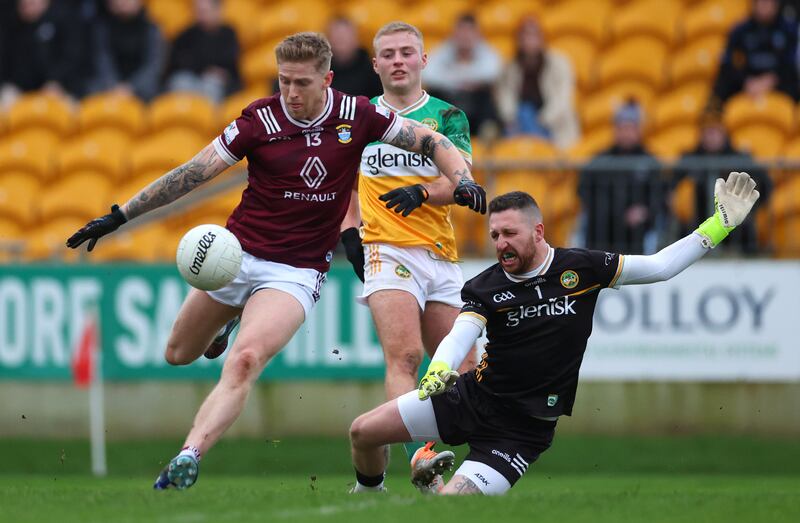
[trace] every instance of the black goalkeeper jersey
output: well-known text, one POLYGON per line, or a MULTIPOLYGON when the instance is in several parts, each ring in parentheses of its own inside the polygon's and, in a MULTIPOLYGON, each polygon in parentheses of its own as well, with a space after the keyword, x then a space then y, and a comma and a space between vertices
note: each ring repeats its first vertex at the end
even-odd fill
POLYGON ((541 274, 520 282, 512 281, 498 263, 468 281, 462 289, 463 313, 478 315, 485 319, 488 340, 482 360, 468 379, 476 381, 478 386, 505 407, 531 416, 548 417, 571 414, 576 391, 580 366, 592 328, 594 310, 600 289, 615 286, 624 261, 620 255, 601 251, 556 248, 550 265, 541 274))

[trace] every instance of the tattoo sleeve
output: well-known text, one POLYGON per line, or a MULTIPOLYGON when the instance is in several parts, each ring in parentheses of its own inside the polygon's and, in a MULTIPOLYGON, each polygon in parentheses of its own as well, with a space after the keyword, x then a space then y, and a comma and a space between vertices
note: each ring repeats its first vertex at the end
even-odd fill
POLYGON ((390 144, 403 149, 413 150, 417 144, 415 128, 422 126, 413 120, 406 119, 401 129, 395 137, 390 143, 390 144))
POLYGON ((453 478, 452 490, 449 492, 456 494, 480 494, 482 493, 475 483, 468 478, 459 475, 453 478))
POLYGON ((212 145, 208 145, 193 158, 184 164, 174 169, 153 182, 139 192, 126 203, 123 209, 126 216, 129 220, 147 212, 175 201, 198 186, 214 177, 225 169, 227 165, 217 154, 212 145))

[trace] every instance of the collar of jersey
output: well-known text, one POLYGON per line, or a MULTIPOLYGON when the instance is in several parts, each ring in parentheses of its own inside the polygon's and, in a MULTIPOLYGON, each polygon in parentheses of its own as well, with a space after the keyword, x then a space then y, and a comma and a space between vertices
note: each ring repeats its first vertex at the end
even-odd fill
POLYGON ((333 104, 333 96, 331 88, 327 88, 326 95, 326 101, 324 109, 318 117, 313 120, 297 120, 291 117, 288 111, 282 96, 279 97, 284 116, 292 123, 297 126, 303 128, 309 128, 318 125, 330 115, 333 104))
POLYGON ((548 253, 546 258, 542 264, 530 272, 520 275, 514 275, 507 273, 504 269, 503 271, 507 278, 515 282, 521 282, 542 274, 548 270, 552 262, 554 255, 554 249, 548 245, 548 253))
POLYGON ((381 95, 378 99, 378 104, 387 108, 393 112, 398 114, 402 116, 420 108, 426 104, 429 101, 430 97, 427 92, 423 90, 422 96, 416 101, 410 105, 404 108, 400 109, 396 108, 390 104, 385 100, 384 95, 381 95))

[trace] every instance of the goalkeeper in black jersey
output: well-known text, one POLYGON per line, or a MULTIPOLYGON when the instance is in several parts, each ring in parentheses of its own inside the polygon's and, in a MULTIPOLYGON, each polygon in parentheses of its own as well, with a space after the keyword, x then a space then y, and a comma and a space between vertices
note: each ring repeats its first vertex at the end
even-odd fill
POLYGON ((357 482, 352 491, 382 490, 386 460, 385 445, 397 442, 439 440, 451 445, 470 444, 468 456, 441 493, 469 493, 500 494, 506 492, 551 444, 559 415, 571 415, 583 355, 592 329, 592 317, 600 289, 669 280, 700 258, 743 221, 760 195, 748 173, 731 172, 727 180, 718 179, 715 188, 715 213, 692 233, 651 256, 625 255, 592 250, 552 248, 545 240, 541 212, 535 200, 527 193, 513 192, 496 197, 489 205, 489 228, 499 262, 468 281, 461 290, 464 306, 450 333, 442 340, 418 389, 382 405, 354 420, 351 429, 352 452, 357 482), (476 369, 459 377, 454 369, 485 328, 488 340, 483 357, 476 369))

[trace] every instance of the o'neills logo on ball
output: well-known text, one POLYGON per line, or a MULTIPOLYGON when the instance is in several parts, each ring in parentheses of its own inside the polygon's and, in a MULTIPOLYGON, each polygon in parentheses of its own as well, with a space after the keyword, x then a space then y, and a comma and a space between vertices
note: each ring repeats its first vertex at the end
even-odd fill
POLYGON ((189 271, 198 276, 206 257, 208 250, 216 237, 215 233, 210 232, 205 234, 198 243, 198 248, 189 271))

